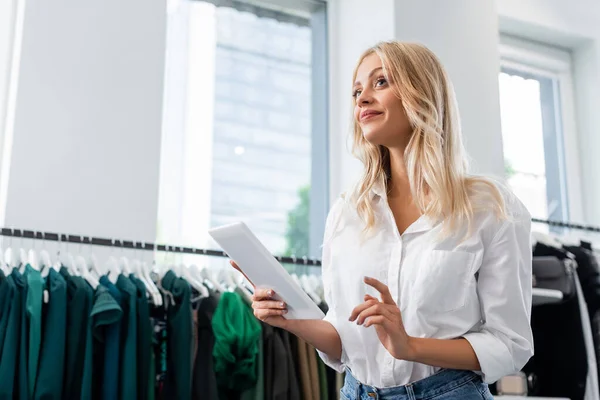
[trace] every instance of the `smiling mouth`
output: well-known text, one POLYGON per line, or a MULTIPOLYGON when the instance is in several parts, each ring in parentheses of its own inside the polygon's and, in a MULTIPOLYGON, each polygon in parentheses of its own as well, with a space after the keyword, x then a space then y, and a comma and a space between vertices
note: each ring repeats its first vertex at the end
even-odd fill
POLYGON ((369 113, 361 117, 361 122, 367 121, 374 118, 379 116, 383 114, 381 113, 371 112, 373 113, 369 113))

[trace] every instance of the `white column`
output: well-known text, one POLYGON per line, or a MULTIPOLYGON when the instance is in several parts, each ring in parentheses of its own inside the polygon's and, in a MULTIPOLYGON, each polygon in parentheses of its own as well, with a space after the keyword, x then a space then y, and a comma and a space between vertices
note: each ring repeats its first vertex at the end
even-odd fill
POLYGON ((155 240, 157 207, 165 48, 165 0, 149 2, 143 0, 86 2, 58 0, 50 2, 26 1, 10 173, 8 185, 5 223, 9 226, 91 235, 147 240, 155 240))
POLYGON ((406 41, 417 41, 427 46, 438 55, 448 72, 454 85, 461 116, 463 135, 474 172, 504 177, 504 167, 500 118, 498 79, 499 69, 499 58, 498 47, 499 37, 497 15, 492 1, 456 0, 450 2, 431 0, 412 1, 400 0, 396 2, 395 39, 406 41))
POLYGON ((358 179, 363 165, 351 155, 350 124, 352 116, 352 72, 361 53, 379 41, 394 39, 394 0, 377 0, 376 4, 362 0, 333 0, 328 2, 329 54, 330 80, 329 85, 330 95, 329 118, 330 156, 330 202, 332 203, 358 179))

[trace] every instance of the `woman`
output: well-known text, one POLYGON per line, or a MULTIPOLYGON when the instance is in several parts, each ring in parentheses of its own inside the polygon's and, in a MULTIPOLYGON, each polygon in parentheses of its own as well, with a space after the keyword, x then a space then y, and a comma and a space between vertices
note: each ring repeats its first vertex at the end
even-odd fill
POLYGON ((365 166, 362 178, 350 194, 336 201, 327 219, 323 249, 323 282, 329 311, 323 321, 285 320, 285 305, 272 300, 272 290, 257 290, 253 298, 254 313, 261 321, 290 331, 316 347, 323 360, 334 369, 348 372, 340 395, 344 399, 492 399, 487 384, 521 369, 534 352, 530 320, 532 280, 529 213, 513 194, 493 180, 468 175, 453 89, 447 75, 436 56, 422 45, 392 41, 377 44, 362 55, 354 72, 354 150, 365 166))

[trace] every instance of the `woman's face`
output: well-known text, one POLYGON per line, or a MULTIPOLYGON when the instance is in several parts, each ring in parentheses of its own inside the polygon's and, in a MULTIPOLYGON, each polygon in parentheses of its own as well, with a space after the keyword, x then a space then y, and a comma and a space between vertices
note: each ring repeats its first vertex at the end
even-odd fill
POLYGON ((412 130, 401 101, 393 92, 391 86, 393 82, 388 82, 383 73, 382 64, 378 55, 374 53, 366 57, 358 67, 353 93, 355 103, 354 112, 355 121, 360 125, 366 140, 375 145, 382 145, 389 148, 397 147, 402 149, 406 147, 412 130))

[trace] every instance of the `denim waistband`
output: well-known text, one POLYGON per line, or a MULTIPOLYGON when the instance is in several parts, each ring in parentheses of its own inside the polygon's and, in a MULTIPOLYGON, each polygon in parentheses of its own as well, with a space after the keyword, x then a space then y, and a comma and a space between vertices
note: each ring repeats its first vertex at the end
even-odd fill
POLYGON ((360 383, 352 374, 347 368, 344 386, 345 390, 359 398, 364 394, 372 393, 377 395, 377 399, 393 399, 403 396, 416 399, 426 399, 452 390, 466 383, 476 380, 481 380, 480 376, 472 371, 449 369, 443 369, 435 374, 420 380, 405 385, 383 388, 378 388, 360 383))

